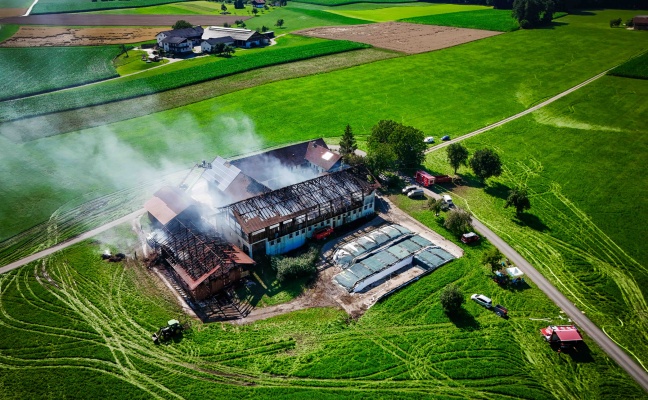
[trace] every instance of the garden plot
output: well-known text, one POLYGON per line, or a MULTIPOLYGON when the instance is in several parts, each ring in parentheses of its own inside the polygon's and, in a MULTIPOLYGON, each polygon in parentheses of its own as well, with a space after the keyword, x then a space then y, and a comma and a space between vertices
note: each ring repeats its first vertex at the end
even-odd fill
POLYGON ((296 32, 303 35, 327 39, 342 40, 349 40, 368 44, 381 48, 403 52, 409 54, 421 53, 445 48, 501 34, 497 32, 472 29, 422 25, 394 22, 376 24, 328 27, 309 29, 296 32))
POLYGON ((0 47, 33 47, 56 46, 80 46, 135 43, 150 40, 154 38, 156 34, 160 32, 161 28, 81 28, 77 29, 73 28, 45 27, 28 27, 22 26, 15 35, 1 44, 0 47))

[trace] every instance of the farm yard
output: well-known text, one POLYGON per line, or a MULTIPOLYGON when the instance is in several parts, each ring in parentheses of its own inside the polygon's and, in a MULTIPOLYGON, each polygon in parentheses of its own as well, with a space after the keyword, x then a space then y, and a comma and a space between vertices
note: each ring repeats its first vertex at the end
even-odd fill
MULTIPOLYGON (((370 132, 379 120, 390 119, 423 131, 424 137, 448 135, 454 139, 532 107, 596 75, 603 77, 532 113, 462 142, 471 153, 486 146, 501 155, 503 175, 481 182, 465 167, 459 167, 462 185, 433 186, 438 193, 448 194, 521 254, 645 371, 648 360, 647 321, 648 250, 639 239, 647 236, 646 178, 640 173, 647 155, 648 83, 644 66, 648 49, 645 32, 610 27, 610 21, 648 12, 597 9, 563 16, 543 29, 521 29, 509 10, 445 4, 304 0, 249 16, 247 8, 225 18, 244 19, 248 29, 274 29, 277 45, 249 50, 238 49, 231 57, 200 56, 166 64, 146 63, 138 49, 126 59, 118 45, 93 46, 127 30, 152 32, 112 44, 130 44, 150 39, 179 19, 219 18, 220 2, 139 0, 98 2, 40 0, 34 9, 97 10, 102 4, 111 9, 87 14, 36 15, 19 19, 50 26, 0 24, 0 71, 8 71, 0 107, 0 267, 140 209, 161 186, 184 183, 192 166, 217 154, 226 158, 319 137, 337 145, 347 123, 352 127, 360 149, 367 150, 370 132), (504 207, 510 188, 527 187, 533 208, 521 214, 504 207), (30 33, 48 41, 29 47, 30 33)), ((498 286, 483 258, 493 247, 485 238, 466 246, 443 226, 448 214, 436 217, 425 199, 413 199, 384 184, 382 212, 407 214, 463 250, 462 256, 357 314, 335 300, 321 298, 321 279, 332 285, 333 268, 320 270, 317 281, 302 277, 284 283, 268 258, 236 292, 254 299, 255 314, 247 321, 204 323, 187 313, 172 285, 153 272, 142 254, 147 218, 131 221, 0 276, 0 398, 8 398, 418 398, 608 398, 639 399, 647 395, 595 334, 582 325, 583 347, 559 353, 538 334, 541 328, 572 323, 543 283, 530 280, 520 286, 498 286), (454 315, 443 311, 442 294, 449 284, 457 285, 466 301, 454 315), (170 341, 155 346, 150 335, 175 318, 187 329, 170 341), (472 293, 483 293, 509 309, 507 320, 469 299, 472 293), (121 263, 101 260, 105 251, 129 255, 121 263)), ((430 145, 423 165, 433 174, 452 174, 445 151, 430 145)), ((25 7, 19 0, 11 0, 11 7, 25 7)))
POLYGON ((0 101, 13 98, 45 92, 102 80, 118 76, 116 71, 112 64, 112 59, 118 55, 120 51, 116 46, 108 46, 100 47, 55 48, 0 48, 0 71, 12 71, 2 75, 6 77, 0 84, 0 101), (34 77, 48 77, 48 79, 34 79, 34 77), (53 71, 57 72, 54 76, 50 75, 53 71))
POLYGON ((369 44, 376 47, 412 54, 427 52, 441 49, 493 36, 498 33, 468 29, 405 24, 405 23, 390 22, 378 24, 335 27, 316 28, 295 32, 303 35, 336 40, 349 40, 369 44))

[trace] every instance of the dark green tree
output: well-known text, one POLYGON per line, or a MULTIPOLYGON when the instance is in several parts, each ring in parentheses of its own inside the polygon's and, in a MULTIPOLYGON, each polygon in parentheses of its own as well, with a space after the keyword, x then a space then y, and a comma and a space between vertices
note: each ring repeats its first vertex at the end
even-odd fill
POLYGON ((440 302, 442 307, 446 313, 451 314, 456 313, 461 307, 465 301, 464 295, 460 289, 454 284, 450 284, 445 287, 441 293, 440 298, 440 302))
POLYGON ((368 155, 372 158, 376 159, 384 156, 385 159, 380 161, 381 164, 388 162, 392 163, 391 168, 398 167, 416 167, 423 161, 427 145, 423 141, 424 133, 414 127, 406 126, 391 120, 381 120, 373 127, 367 142, 368 148, 368 155))
POLYGON ((221 7, 221 11, 223 12, 227 12, 227 8, 225 4, 226 3, 222 3, 221 7))
POLYGON ((261 32, 267 32, 269 29, 267 26, 263 25, 261 29, 261 32))
POLYGON ((256 7, 252 9, 252 12, 256 17, 259 12, 257 8, 256 7))
POLYGON ((621 25, 622 21, 621 17, 616 19, 612 19, 610 22, 610 27, 619 27, 621 25))
POLYGON ((245 5, 243 1, 243 0, 235 0, 234 5, 235 9, 245 9, 245 5))
POLYGON ((502 253, 495 247, 491 247, 482 254, 482 264, 490 267, 493 273, 500 269, 500 263, 503 257, 502 253))
POLYGON ((444 222, 444 227, 456 235, 460 235, 464 233, 468 232, 472 230, 472 219, 470 213, 460 208, 456 207, 448 213, 444 222))
POLYGON ((514 0, 512 10, 512 15, 520 24, 523 29, 536 27, 542 24, 549 24, 553 18, 553 14, 556 10, 557 6, 555 0, 514 0))
POLYGON ((353 133, 352 129, 348 123, 345 128, 343 136, 339 144, 340 146, 340 154, 346 162, 349 155, 354 154, 357 149, 357 145, 353 133))
POLYGON ((500 175, 502 170, 502 165, 499 156, 493 151, 489 149, 482 149, 475 152, 469 163, 472 170, 479 179, 483 181, 491 177, 500 175))
POLYGON ((278 19, 275 24, 275 26, 279 27, 280 29, 284 24, 284 19, 278 19))
POLYGON ((462 165, 466 166, 469 154, 468 150, 460 143, 454 143, 447 147, 447 153, 448 161, 454 170, 454 173, 456 176, 458 168, 462 165))
POLYGON ((526 188, 516 188, 511 190, 508 197, 504 207, 507 208, 511 206, 516 209, 516 214, 519 215, 525 211, 531 208, 530 200, 528 196, 526 188))
POLYGON ((192 24, 185 20, 178 20, 172 27, 172 29, 181 29, 192 28, 193 26, 192 24))

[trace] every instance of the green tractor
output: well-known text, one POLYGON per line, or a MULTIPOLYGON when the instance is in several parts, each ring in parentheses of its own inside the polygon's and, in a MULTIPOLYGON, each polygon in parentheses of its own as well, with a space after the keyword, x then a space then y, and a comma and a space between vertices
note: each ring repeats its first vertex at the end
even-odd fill
POLYGON ((173 319, 168 321, 167 326, 161 327, 157 332, 152 335, 153 343, 158 344, 161 342, 167 341, 176 336, 180 334, 184 329, 178 320, 173 319))

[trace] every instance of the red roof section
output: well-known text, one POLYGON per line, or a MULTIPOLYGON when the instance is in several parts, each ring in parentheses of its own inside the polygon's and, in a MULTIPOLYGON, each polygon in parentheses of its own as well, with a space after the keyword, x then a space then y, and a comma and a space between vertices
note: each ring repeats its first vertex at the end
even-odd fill
POLYGON ((174 187, 167 186, 162 188, 155 193, 153 198, 147 201, 144 206, 146 210, 150 213, 161 223, 165 225, 189 207, 194 204, 190 197, 181 189, 174 187))
POLYGON ((581 341, 583 340, 578 330, 575 326, 571 325, 572 326, 550 326, 541 330, 541 333, 547 337, 549 337, 555 334, 561 342, 566 342, 581 341))
POLYGON ((305 157, 304 158, 311 163, 319 166, 326 171, 330 170, 340 159, 342 157, 340 155, 331 151, 327 146, 319 144, 314 141, 309 142, 305 157))

